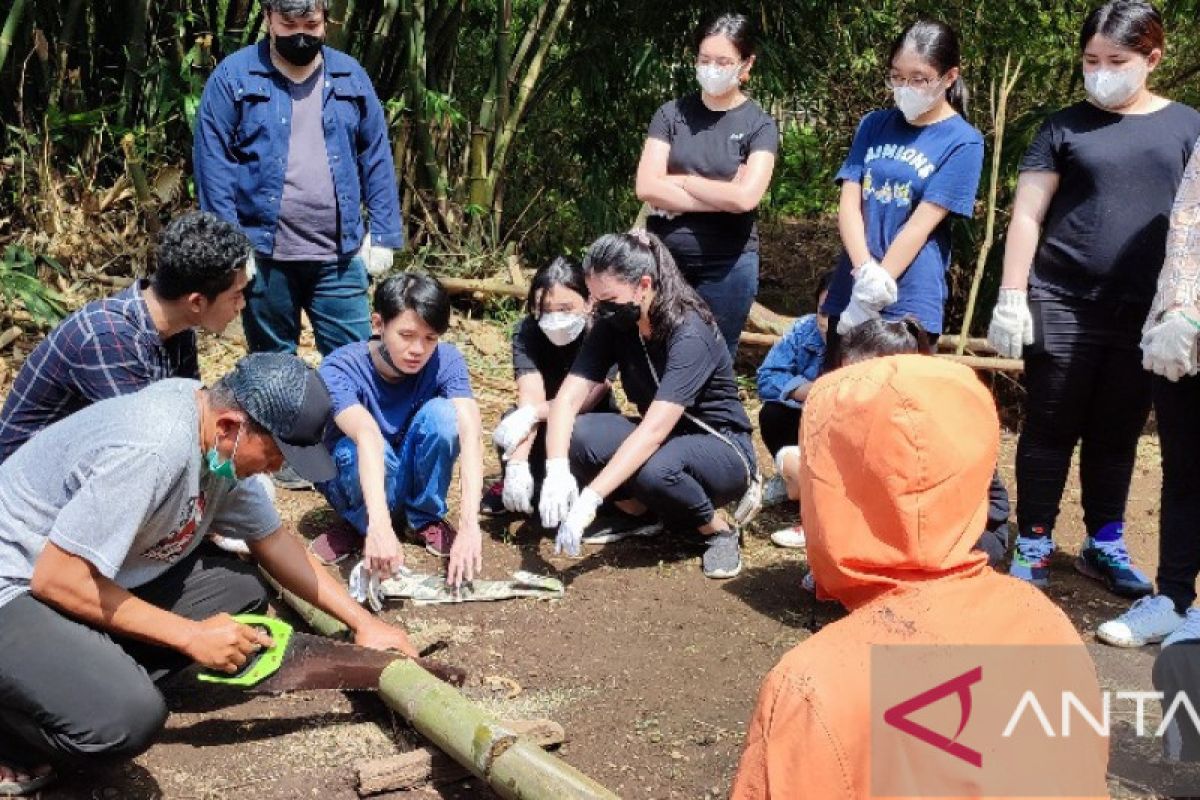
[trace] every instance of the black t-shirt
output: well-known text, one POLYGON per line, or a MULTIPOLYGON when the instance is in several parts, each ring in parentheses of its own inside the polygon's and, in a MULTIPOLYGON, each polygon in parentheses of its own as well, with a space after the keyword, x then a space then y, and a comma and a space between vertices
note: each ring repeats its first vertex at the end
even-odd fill
MULTIPOLYGON (((557 346, 546 337, 533 316, 527 316, 518 325, 512 340, 512 355, 515 379, 534 372, 541 375, 547 400, 552 400, 558 393, 582 345, 586 334, 582 334, 574 341, 562 347, 557 346)), ((617 411, 613 396, 609 393, 597 403, 594 410, 617 411)), ((607 377, 615 379, 615 371, 607 377)))
MULTIPOLYGON (((667 337, 665 342, 647 341, 645 346, 659 378, 657 386, 637 331, 622 332, 605 321, 598 321, 587 335, 570 373, 595 382, 604 380, 613 366, 617 366, 626 395, 644 415, 652 401, 657 400, 679 404, 690 414, 717 430, 747 433, 751 430, 750 421, 740 400, 728 349, 716 328, 705 323, 696 312, 689 312, 680 326, 667 337)), ((696 426, 684 418, 675 431, 695 432, 696 426)))
MULTIPOLYGON (((751 99, 728 111, 712 111, 703 104, 698 93, 665 104, 656 111, 649 125, 648 136, 668 143, 670 147, 667 170, 671 175, 692 175, 729 182, 754 151, 778 152, 779 132, 775 120, 751 99)), ((745 252, 757 251, 759 246, 755 211, 743 213, 721 212, 681 214, 669 220, 657 215, 647 218, 647 229, 660 237, 681 266, 727 261, 745 252)))
POLYGON ((1046 171, 1058 173, 1060 184, 1048 208, 1030 279, 1031 295, 1040 293, 1084 299, 1150 304, 1155 293, 1157 278, 1164 260, 1171 206, 1200 131, 1200 112, 1177 102, 1145 115, 1121 115, 1082 101, 1052 115, 1042 127, 1022 160, 1021 171, 1046 171))

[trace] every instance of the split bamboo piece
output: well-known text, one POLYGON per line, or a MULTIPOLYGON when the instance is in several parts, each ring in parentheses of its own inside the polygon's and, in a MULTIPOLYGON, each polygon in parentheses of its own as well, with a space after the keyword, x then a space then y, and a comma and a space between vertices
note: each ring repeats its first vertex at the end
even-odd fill
MULTIPOLYGON (((384 758, 361 761, 358 765, 358 793, 363 796, 385 792, 412 789, 427 785, 438 785, 457 782, 472 776, 467 769, 434 747, 423 747, 408 752, 384 758)), ((565 729, 554 721, 542 719, 505 721, 503 725, 515 733, 528 738, 544 750, 562 744, 565 739, 565 729)))
POLYGON ((386 668, 380 679, 380 695, 386 704, 407 719, 414 728, 474 775, 483 780, 500 796, 512 800, 593 800, 616 799, 617 795, 492 718, 453 687, 440 681, 411 661, 401 659, 386 668))

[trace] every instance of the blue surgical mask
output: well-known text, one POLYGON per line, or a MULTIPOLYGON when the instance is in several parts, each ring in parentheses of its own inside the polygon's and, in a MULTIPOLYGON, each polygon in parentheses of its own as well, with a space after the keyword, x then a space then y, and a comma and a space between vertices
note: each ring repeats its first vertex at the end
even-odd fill
POLYGON ((208 470, 211 474, 237 484, 239 479, 237 475, 234 460, 244 425, 244 421, 239 427, 229 459, 222 461, 215 444, 206 452, 206 462, 208 470))

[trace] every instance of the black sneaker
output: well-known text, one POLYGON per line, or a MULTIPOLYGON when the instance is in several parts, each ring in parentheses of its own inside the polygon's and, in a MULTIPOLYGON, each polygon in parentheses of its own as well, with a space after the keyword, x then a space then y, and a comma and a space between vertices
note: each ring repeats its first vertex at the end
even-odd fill
POLYGON ((295 472, 291 466, 285 463, 282 469, 272 475, 272 479, 276 486, 285 489, 295 491, 309 491, 315 488, 312 482, 308 481, 295 472))
POLYGON ((499 516, 508 513, 503 502, 503 491, 504 487, 503 480, 496 480, 484 493, 480 502, 480 514, 487 516, 499 516))

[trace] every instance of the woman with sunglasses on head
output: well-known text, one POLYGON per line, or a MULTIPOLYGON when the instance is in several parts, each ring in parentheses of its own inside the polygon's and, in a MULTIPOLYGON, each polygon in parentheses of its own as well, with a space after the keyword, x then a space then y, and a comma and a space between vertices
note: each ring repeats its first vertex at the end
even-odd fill
POLYGON ((652 210, 646 221, 647 229, 663 241, 684 276, 712 310, 731 357, 736 353, 738 340, 758 291, 759 241, 755 211, 770 183, 779 144, 779 132, 775 120, 742 90, 756 59, 750 24, 744 15, 725 14, 700 28, 697 35, 696 77, 701 91, 664 104, 652 118, 637 172, 636 193, 652 210))
POLYGON ((707 578, 731 578, 741 570, 739 532, 717 509, 742 497, 739 511, 754 506, 748 490, 756 484, 757 473, 750 421, 741 402, 730 357, 708 307, 685 281, 662 242, 644 230, 602 236, 591 246, 583 265, 594 308, 594 322, 567 377, 551 405, 546 434, 546 475, 538 505, 544 527, 557 527, 556 549, 578 555, 583 534, 606 499, 631 517, 654 512, 666 527, 682 532, 697 532, 708 540, 701 564, 707 578), (616 367, 626 394, 641 416, 633 420, 617 413, 579 414, 586 400, 616 367))
POLYGON ((1151 400, 1151 376, 1143 370, 1139 342, 1165 256, 1171 206, 1200 129, 1200 112, 1150 92, 1146 80, 1160 63, 1165 49, 1162 18, 1150 3, 1119 0, 1096 8, 1084 23, 1079 41, 1086 99, 1053 114, 1038 132, 1022 163, 1007 240, 1000 294, 988 332, 989 341, 1004 357, 1024 357, 1025 415, 1016 457, 1018 536, 1010 574, 1039 586, 1046 586, 1053 545, 1052 535, 1075 446, 1080 443, 1080 475, 1086 541, 1075 566, 1119 594, 1136 598, 1152 591, 1149 580, 1133 565, 1123 539, 1126 504, 1139 438, 1148 416, 1151 400))
POLYGON ((844 252, 823 309, 832 319, 825 363, 827 370, 839 364, 838 341, 849 329, 875 316, 894 321, 912 314, 934 338, 941 334, 951 253, 950 216, 971 217, 982 167, 984 147, 982 135, 964 119, 966 91, 960 72, 960 49, 957 35, 948 25, 932 20, 918 20, 903 31, 890 48, 886 81, 894 96, 894 107, 871 112, 860 122, 848 156, 836 177, 841 185, 839 226, 844 252))

